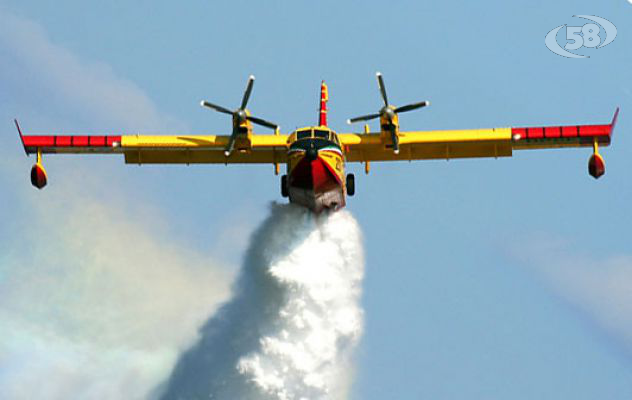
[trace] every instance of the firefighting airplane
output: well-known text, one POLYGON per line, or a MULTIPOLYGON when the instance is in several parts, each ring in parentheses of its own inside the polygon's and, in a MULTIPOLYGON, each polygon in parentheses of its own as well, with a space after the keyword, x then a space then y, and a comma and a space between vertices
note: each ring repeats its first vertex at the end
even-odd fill
POLYGON ((588 173, 598 179, 605 171, 605 163, 599 152, 599 146, 609 146, 619 110, 615 111, 612 122, 608 124, 462 130, 400 131, 398 114, 428 106, 430 102, 424 101, 398 107, 389 103, 382 75, 377 73, 378 85, 384 105, 375 113, 349 119, 348 123, 380 119, 380 131, 372 133, 366 124, 363 133, 336 133, 327 126, 327 111, 328 91, 325 82, 321 84, 319 125, 301 128, 289 134, 281 134, 277 125, 252 115, 246 108, 253 87, 254 77, 250 75, 240 106, 234 111, 203 100, 200 105, 232 116, 232 135, 181 135, 171 136, 129 135, 23 135, 16 120, 16 126, 26 153, 37 155, 37 160, 31 171, 31 183, 40 190, 47 184, 47 175, 42 164, 42 154, 123 154, 127 164, 188 164, 199 163, 222 164, 272 164, 278 176, 280 163, 287 163, 287 174, 281 177, 281 194, 292 202, 306 207, 318 213, 325 209, 336 210, 345 206, 347 195, 352 196, 355 191, 354 174, 345 174, 345 162, 362 162, 368 175, 371 161, 391 161, 512 156, 512 150, 575 147, 593 147, 593 152, 588 161, 588 173), (253 134, 253 123, 274 130, 274 134, 263 135, 253 134))

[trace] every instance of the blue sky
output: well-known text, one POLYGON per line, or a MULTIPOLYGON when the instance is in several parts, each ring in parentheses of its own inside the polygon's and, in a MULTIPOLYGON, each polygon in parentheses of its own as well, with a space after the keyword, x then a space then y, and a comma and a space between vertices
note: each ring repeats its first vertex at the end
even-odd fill
MULTIPOLYGON (((608 168, 605 176, 596 182, 586 174, 589 149, 517 152, 509 159, 373 164, 370 176, 355 164, 357 193, 347 204, 363 228, 367 273, 364 288, 366 328, 358 356, 353 398, 628 399, 632 394, 632 261, 630 198, 632 194, 628 110, 632 110, 631 3, 620 1, 503 2, 491 1, 473 3, 385 2, 190 2, 185 5, 157 2, 36 2, 1 1, 0 90, 2 185, 0 285, 17 278, 24 288, 36 286, 39 268, 54 282, 68 283, 63 257, 90 250, 76 244, 77 235, 93 235, 105 246, 111 242, 108 223, 138 235, 137 249, 132 235, 114 242, 121 262, 149 277, 153 270, 138 266, 147 252, 158 252, 153 264, 203 264, 203 259, 213 259, 213 272, 191 272, 173 289, 163 284, 161 306, 175 310, 186 301, 202 309, 189 319, 192 326, 225 294, 229 274, 239 263, 250 232, 265 217, 268 202, 280 199, 278 178, 268 166, 127 167, 119 157, 47 157, 50 186, 43 193, 31 189, 27 177, 32 160, 25 159, 13 129, 12 118, 18 116, 27 132, 225 133, 230 120, 197 105, 202 98, 230 107, 237 106, 249 73, 257 77, 249 108, 257 115, 276 122, 286 131, 316 122, 320 79, 329 83, 330 127, 347 132, 346 118, 378 110, 381 103, 373 74, 382 71, 393 104, 430 99, 431 107, 401 117, 402 129, 434 129, 608 122, 618 105, 622 110, 612 146, 602 151, 608 168), (562 24, 583 25, 577 14, 599 15, 618 26, 617 40, 602 49, 586 51, 590 59, 568 59, 555 55, 544 46, 545 33, 562 24), (206 291, 194 282, 211 280, 217 273, 216 294, 192 301, 206 291)), ((7 321, 20 310, 34 337, 66 328, 42 328, 36 307, 13 292, 2 309, 7 321)), ((73 299, 48 302, 40 297, 60 323, 77 324, 83 341, 94 326, 92 318, 71 318, 73 299)), ((145 282, 126 269, 107 284, 134 290, 145 282)), ((98 286, 91 302, 107 302, 107 292, 92 275, 74 283, 78 289, 87 281, 98 286)), ((184 330, 165 339, 172 352, 192 335, 184 330)), ((144 307, 151 294, 134 300, 139 312, 160 312, 144 307)), ((172 278, 179 272, 166 265, 157 269, 172 278)), ((127 342, 128 337, 113 336, 116 343, 127 342)), ((136 323, 133 308, 126 318, 136 323)), ((23 351, 13 358, 26 362, 23 351)))

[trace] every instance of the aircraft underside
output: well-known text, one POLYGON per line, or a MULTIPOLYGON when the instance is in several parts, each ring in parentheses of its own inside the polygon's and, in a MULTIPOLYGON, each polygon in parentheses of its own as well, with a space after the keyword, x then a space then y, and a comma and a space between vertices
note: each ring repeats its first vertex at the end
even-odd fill
POLYGON ((319 157, 313 160, 309 160, 308 157, 304 157, 291 172, 289 177, 288 186, 289 198, 290 202, 306 207, 318 214, 325 209, 337 210, 345 206, 345 197, 344 188, 342 183, 335 172, 331 171, 327 163, 319 157))
POLYGON ((308 189, 304 189, 293 187, 289 187, 289 197, 291 202, 308 208, 316 213, 321 213, 324 209, 337 210, 345 206, 345 197, 341 187, 335 188, 325 191, 316 191, 308 189))

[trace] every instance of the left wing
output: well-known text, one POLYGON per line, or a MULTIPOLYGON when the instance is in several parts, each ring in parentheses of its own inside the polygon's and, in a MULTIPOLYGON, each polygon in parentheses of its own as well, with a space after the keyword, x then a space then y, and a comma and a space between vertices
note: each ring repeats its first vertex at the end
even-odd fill
POLYGON ((379 133, 352 134, 339 134, 339 138, 345 151, 347 161, 356 162, 408 160, 441 159, 482 157, 498 157, 511 156, 513 150, 574 147, 595 147, 595 152, 598 145, 606 146, 610 144, 613 129, 615 125, 619 110, 617 109, 611 123, 598 125, 575 125, 544 127, 499 128, 467 130, 451 130, 398 132, 400 153, 393 152, 392 143, 388 137, 379 133))
POLYGON ((358 134, 339 134, 339 138, 344 149, 347 161, 354 162, 381 161, 412 160, 441 159, 476 157, 490 157, 511 156, 512 152, 511 135, 511 128, 498 128, 494 129, 456 130, 399 132, 400 151, 395 153, 389 143, 383 139, 384 136, 378 133, 358 134))

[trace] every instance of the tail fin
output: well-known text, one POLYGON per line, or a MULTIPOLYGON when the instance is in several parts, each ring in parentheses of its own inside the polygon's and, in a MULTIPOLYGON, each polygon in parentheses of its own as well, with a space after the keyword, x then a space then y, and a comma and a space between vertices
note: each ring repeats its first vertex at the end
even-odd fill
POLYGON ((327 126, 327 108, 328 94, 328 90, 327 86, 323 80, 321 86, 320 110, 319 113, 319 126, 327 126))

